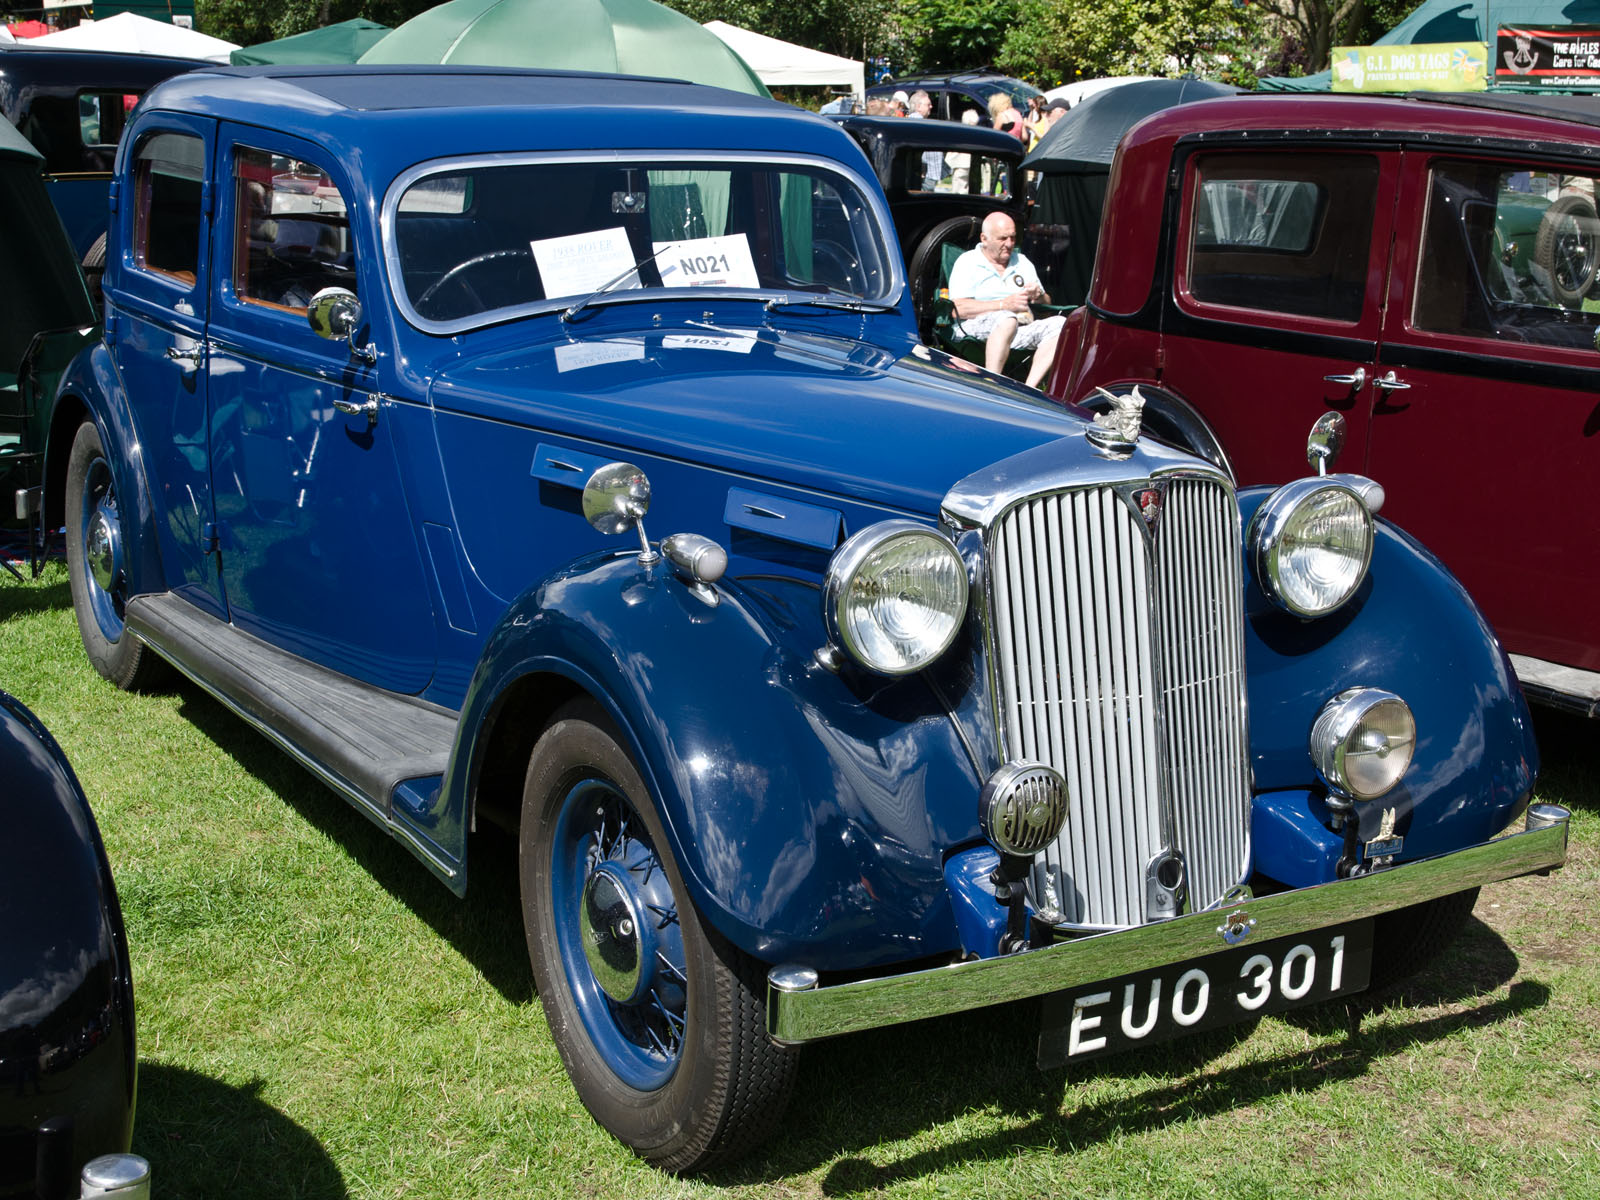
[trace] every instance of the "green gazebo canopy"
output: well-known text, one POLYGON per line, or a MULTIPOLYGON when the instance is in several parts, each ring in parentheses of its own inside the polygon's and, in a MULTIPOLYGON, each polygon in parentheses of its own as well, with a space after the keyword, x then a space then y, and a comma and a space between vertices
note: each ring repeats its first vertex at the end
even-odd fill
POLYGON ((235 65, 272 64, 351 64, 390 32, 389 26, 359 18, 341 22, 288 37, 234 50, 230 55, 230 62, 235 65))

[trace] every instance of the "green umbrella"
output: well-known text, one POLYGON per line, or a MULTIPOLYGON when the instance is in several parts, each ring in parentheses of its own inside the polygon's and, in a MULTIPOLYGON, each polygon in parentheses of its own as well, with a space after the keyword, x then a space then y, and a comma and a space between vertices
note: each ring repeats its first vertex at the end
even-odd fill
POLYGON ((538 67, 675 77, 763 96, 769 94, 754 72, 718 37, 689 18, 652 0, 450 0, 401 25, 360 57, 363 64, 434 63, 538 67))
POLYGON ((341 22, 288 37, 237 49, 230 53, 230 62, 234 65, 271 64, 352 64, 366 51, 391 31, 388 26, 360 18, 341 22))

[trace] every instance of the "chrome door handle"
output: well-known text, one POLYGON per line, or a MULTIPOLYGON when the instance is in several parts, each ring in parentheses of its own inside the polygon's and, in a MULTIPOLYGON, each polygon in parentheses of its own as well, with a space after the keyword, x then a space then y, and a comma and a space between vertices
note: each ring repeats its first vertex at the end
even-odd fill
POLYGON ((378 401, 376 396, 367 395, 364 400, 340 399, 334 399, 333 404, 338 411, 347 415, 357 416, 366 415, 369 429, 376 425, 378 418, 378 401))
POLYGON ((1353 373, 1328 375, 1323 377, 1325 381, 1349 386, 1353 389, 1358 389, 1366 382, 1366 373, 1364 368, 1357 368, 1353 373))
POLYGON ((1392 369, 1384 376, 1373 380, 1374 387, 1389 392, 1409 389, 1412 385, 1398 379, 1392 369))
POLYGON ((171 360, 187 364, 192 367, 198 367, 205 357, 205 343, 201 341, 188 347, 170 346, 166 349, 166 356, 171 360))

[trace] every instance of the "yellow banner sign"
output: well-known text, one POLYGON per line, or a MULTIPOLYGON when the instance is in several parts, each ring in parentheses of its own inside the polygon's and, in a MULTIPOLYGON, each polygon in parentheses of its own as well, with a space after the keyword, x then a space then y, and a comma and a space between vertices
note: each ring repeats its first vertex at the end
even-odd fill
POLYGON ((1486 87, 1487 48, 1484 42, 1336 47, 1332 59, 1332 90, 1340 92, 1406 92, 1416 90, 1456 91, 1483 91, 1486 87))

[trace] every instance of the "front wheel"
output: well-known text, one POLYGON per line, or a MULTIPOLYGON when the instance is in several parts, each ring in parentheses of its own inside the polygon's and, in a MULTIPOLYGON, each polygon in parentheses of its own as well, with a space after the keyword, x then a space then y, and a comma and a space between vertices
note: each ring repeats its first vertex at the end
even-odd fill
POLYGON ((699 919, 669 851, 659 816, 638 771, 598 706, 584 701, 564 708, 534 747, 525 781, 519 851, 523 915, 533 974, 553 1038, 579 1096, 597 1121, 647 1161, 672 1172, 694 1171, 743 1152, 768 1135, 782 1113, 793 1080, 796 1052, 774 1044, 765 1033, 763 970, 699 919))
POLYGON ((160 659, 124 625, 124 609, 128 591, 125 542, 114 478, 97 428, 91 419, 80 426, 69 453, 65 489, 65 539, 71 597, 86 654, 99 673, 125 690, 138 690, 158 681, 164 668, 160 659))

